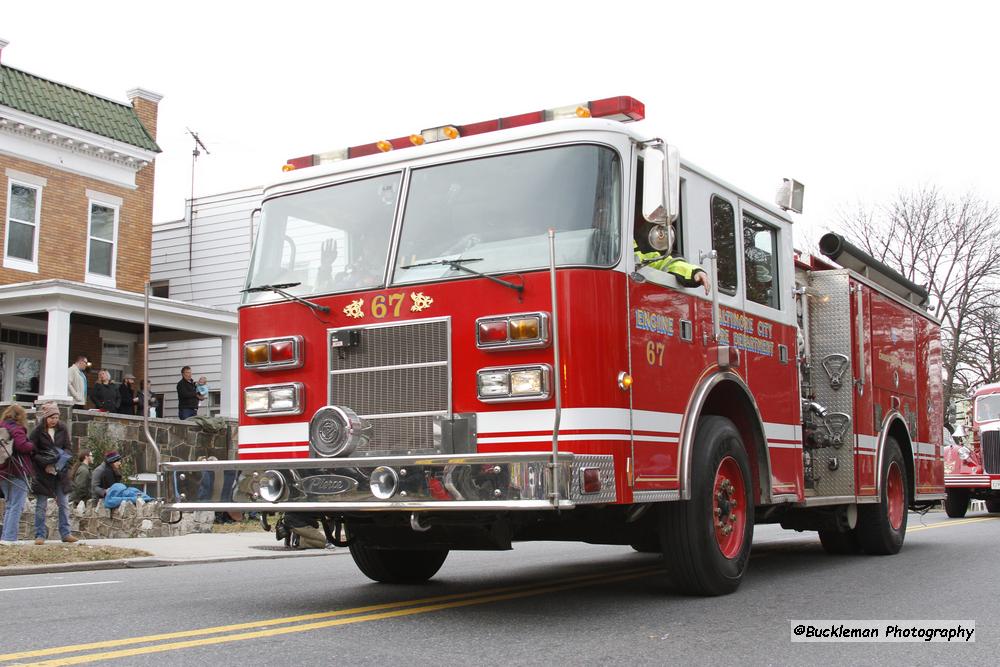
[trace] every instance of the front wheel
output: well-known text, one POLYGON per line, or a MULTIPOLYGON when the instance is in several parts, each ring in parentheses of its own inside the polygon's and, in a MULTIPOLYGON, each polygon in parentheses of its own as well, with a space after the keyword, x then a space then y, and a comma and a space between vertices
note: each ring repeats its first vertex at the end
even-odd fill
POLYGON ((683 593, 693 595, 721 595, 736 591, 747 568, 753 534, 753 511, 749 462, 739 432, 730 420, 719 416, 704 417, 699 425, 692 454, 692 491, 690 500, 664 503, 661 508, 661 540, 668 573, 677 589, 683 593))
POLYGON ((866 553, 877 555, 889 555, 897 553, 901 548, 904 540, 907 523, 908 490, 907 475, 900 447, 894 438, 890 436, 886 440, 881 469, 881 488, 880 501, 876 504, 867 504, 859 506, 857 533, 861 545, 866 553))
POLYGON ((968 489, 948 489, 944 505, 946 513, 949 518, 962 518, 966 516, 970 503, 970 494, 968 489))
POLYGON ((377 549, 354 541, 350 546, 350 552, 357 566, 369 578, 380 583, 409 584, 425 582, 435 575, 443 564, 449 552, 447 549, 435 550, 377 549))

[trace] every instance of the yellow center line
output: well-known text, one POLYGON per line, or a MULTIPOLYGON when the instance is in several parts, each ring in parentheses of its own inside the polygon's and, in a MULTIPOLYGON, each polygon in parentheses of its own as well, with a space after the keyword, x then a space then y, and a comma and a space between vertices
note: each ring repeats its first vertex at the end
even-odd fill
MULTIPOLYGON (((502 587, 409 600, 390 602, 338 610, 262 620, 196 629, 73 645, 0 654, 0 661, 33 658, 99 649, 104 649, 174 639, 178 639, 309 621, 404 607, 416 606, 487 595, 508 593, 538 586, 538 582, 502 587)), ((605 578, 606 573, 602 572, 551 580, 548 584, 584 584, 592 580, 605 578)), ((627 569, 624 574, 645 574, 657 568, 627 569)))
POLYGON ((653 567, 618 575, 590 577, 591 581, 577 581, 465 599, 393 610, 377 613, 242 633, 99 653, 61 658, 31 664, 38 666, 55 666, 79 664, 188 648, 285 635, 339 626, 401 617, 522 598, 586 586, 591 584, 602 585, 641 577, 659 570, 653 567))
POLYGON ((907 532, 913 532, 930 529, 945 527, 951 527, 987 521, 992 521, 997 520, 997 517, 980 517, 961 520, 949 520, 944 522, 927 525, 923 525, 910 528, 907 529, 907 532))

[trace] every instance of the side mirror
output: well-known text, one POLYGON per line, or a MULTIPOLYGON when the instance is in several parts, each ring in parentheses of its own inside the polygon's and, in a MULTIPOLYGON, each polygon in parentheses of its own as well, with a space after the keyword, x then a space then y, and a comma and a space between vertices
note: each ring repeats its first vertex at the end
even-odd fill
POLYGON ((679 153, 675 147, 664 144, 661 140, 657 139, 645 145, 642 151, 643 167, 643 196, 642 209, 644 220, 657 224, 671 224, 678 218, 680 206, 680 162, 679 153))

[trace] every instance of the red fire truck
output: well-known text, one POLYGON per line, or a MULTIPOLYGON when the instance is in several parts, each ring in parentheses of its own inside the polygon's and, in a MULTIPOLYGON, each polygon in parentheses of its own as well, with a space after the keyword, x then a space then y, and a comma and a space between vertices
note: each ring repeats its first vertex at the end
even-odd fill
POLYGON ((712 595, 735 591, 746 571, 755 522, 818 531, 827 551, 892 554, 903 545, 908 507, 920 508, 943 498, 939 326, 922 308, 926 293, 834 235, 823 242, 844 269, 820 259, 793 255, 790 209, 799 210, 799 185, 787 181, 780 207, 753 198, 678 157, 675 149, 630 123, 644 117, 644 106, 633 98, 619 97, 462 125, 441 126, 409 136, 291 160, 284 180, 267 190, 240 314, 242 410, 237 461, 165 463, 170 509, 281 512, 323 521, 333 542, 348 546, 362 573, 379 582, 416 582, 432 578, 452 549, 510 549, 517 540, 571 540, 662 552, 677 590, 712 595), (706 270, 712 289, 686 288, 674 276, 636 258, 636 251, 686 257, 706 270), (218 496, 195 499, 203 475, 224 475, 218 496))
POLYGON ((1000 513, 1000 384, 987 384, 978 389, 973 396, 971 417, 972 433, 972 447, 952 443, 945 449, 944 460, 945 482, 947 494, 945 509, 949 517, 958 518, 965 517, 972 499, 984 500, 989 513, 1000 513))

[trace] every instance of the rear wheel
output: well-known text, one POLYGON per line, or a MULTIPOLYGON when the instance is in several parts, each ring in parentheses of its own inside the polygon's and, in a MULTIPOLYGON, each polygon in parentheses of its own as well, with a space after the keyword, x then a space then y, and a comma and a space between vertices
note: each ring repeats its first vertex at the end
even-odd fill
POLYGON ((1000 499, 987 499, 985 502, 986 508, 989 513, 1000 513, 1000 499))
POLYGON ((951 518, 961 518, 965 517, 970 505, 970 492, 966 489, 948 489, 944 505, 947 516, 951 518))
POLYGON ((686 594, 697 595, 719 595, 733 592, 739 585, 747 567, 753 534, 753 511, 749 463, 739 432, 730 420, 717 416, 708 416, 699 425, 692 454, 692 491, 690 500, 665 503, 661 508, 662 547, 669 575, 677 589, 686 594))
POLYGON ((402 584, 423 583, 435 575, 443 564, 449 552, 444 549, 438 550, 379 549, 354 541, 350 546, 350 552, 356 564, 363 574, 376 582, 402 584))
POLYGON ((866 553, 877 555, 889 555, 897 553, 901 548, 904 540, 907 522, 907 475, 900 448, 895 439, 890 436, 887 439, 883 453, 880 502, 876 504, 866 504, 859 507, 858 524, 856 529, 860 544, 866 553))
POLYGON ((860 553, 862 549, 856 530, 853 529, 845 532, 834 530, 823 530, 819 531, 819 538, 824 549, 827 553, 837 555, 847 555, 860 553))

